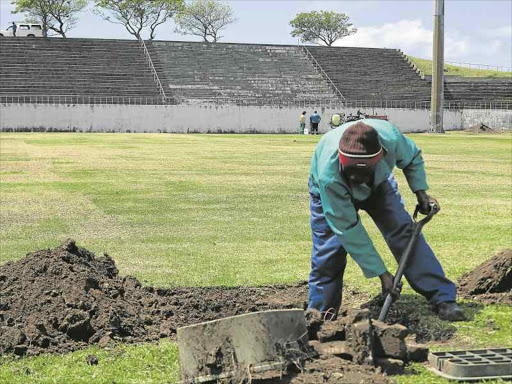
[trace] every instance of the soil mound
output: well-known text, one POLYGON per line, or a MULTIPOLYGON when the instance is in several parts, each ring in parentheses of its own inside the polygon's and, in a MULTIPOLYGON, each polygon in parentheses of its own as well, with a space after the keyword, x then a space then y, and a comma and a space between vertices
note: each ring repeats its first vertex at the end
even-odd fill
POLYGON ((512 304, 512 249, 508 249, 499 253, 492 258, 486 261, 470 272, 463 275, 459 280, 459 293, 464 297, 473 299, 487 303, 493 303, 512 304))
POLYGON ((500 133, 500 130, 495 128, 490 127, 482 123, 479 123, 472 126, 468 129, 469 132, 476 133, 500 133))
MULTIPOLYGON (((114 260, 107 255, 98 257, 84 248, 78 248, 73 240, 68 240, 60 247, 29 253, 23 259, 0 266, 0 353, 14 353, 20 355, 32 355, 45 352, 62 353, 97 344, 102 348, 114 340, 127 343, 153 341, 166 337, 174 338, 177 328, 198 323, 251 312, 275 309, 306 308, 308 289, 306 281, 295 285, 279 285, 255 287, 195 287, 164 289, 143 286, 136 278, 119 276, 114 260)), ((448 339, 452 332, 432 330, 427 322, 420 322, 415 310, 426 302, 420 297, 404 297, 390 311, 387 322, 404 324, 416 335, 417 341, 448 339)), ((377 298, 368 303, 369 295, 344 289, 343 309, 357 308, 366 303, 375 319, 382 303, 377 298)))
POLYGON ((71 351, 93 344, 107 345, 111 340, 126 342, 138 342, 156 340, 162 337, 174 336, 178 327, 254 311, 271 309, 304 307, 308 288, 304 283, 294 287, 280 286, 253 288, 232 288, 220 287, 204 288, 160 289, 145 287, 134 277, 120 277, 113 259, 106 255, 97 257, 86 249, 77 247, 73 240, 67 240, 61 247, 29 253, 24 259, 0 266, 0 353, 14 353, 19 355, 71 351))
POLYGON ((69 240, 62 245, 52 250, 44 250, 28 254, 24 259, 0 267, 0 296, 2 300, 0 308, 0 352, 13 352, 20 355, 41 350, 62 352, 75 349, 83 344, 96 343, 103 338, 117 337, 121 338, 150 339, 158 336, 157 331, 150 327, 151 322, 143 316, 145 292, 140 289, 140 283, 134 278, 120 278, 114 262, 108 255, 96 258, 93 254, 85 249, 77 247, 74 241, 69 240))

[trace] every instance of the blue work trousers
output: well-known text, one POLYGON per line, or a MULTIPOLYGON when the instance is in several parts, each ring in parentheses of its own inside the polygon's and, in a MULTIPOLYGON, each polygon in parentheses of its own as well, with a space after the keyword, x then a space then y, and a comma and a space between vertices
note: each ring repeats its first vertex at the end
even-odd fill
MULTIPOLYGON (((347 253, 343 246, 329 226, 324 215, 320 196, 312 193, 310 188, 310 204, 312 239, 313 244, 309 282, 309 290, 308 307, 336 315, 341 305, 343 276, 347 260, 347 253)), ((387 181, 378 186, 369 199, 356 205, 356 209, 363 209, 370 215, 381 232, 387 244, 398 263, 411 237, 412 231, 412 218, 405 209, 402 199, 398 191, 395 178, 391 174, 387 181)), ((422 235, 421 235, 410 257, 404 274, 411 287, 417 292, 425 297, 431 304, 436 305, 442 302, 454 302, 456 298, 456 287, 445 275, 442 267, 422 235)))

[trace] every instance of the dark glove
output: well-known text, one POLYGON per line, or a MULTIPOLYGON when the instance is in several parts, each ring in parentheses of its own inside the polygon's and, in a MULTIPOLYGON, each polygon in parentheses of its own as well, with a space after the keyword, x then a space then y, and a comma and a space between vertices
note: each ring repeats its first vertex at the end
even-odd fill
POLYGON ((393 283, 394 277, 390 272, 386 271, 386 272, 379 276, 379 277, 381 281, 382 290, 382 294, 386 297, 390 293, 394 303, 400 296, 402 285, 400 282, 399 286, 395 289, 393 289, 393 283))
POLYGON ((437 206, 437 210, 439 211, 440 210, 440 206, 437 200, 434 198, 430 196, 424 191, 417 191, 416 194, 419 207, 419 210, 421 214, 426 215, 430 212, 431 208, 431 204, 433 204, 437 206))

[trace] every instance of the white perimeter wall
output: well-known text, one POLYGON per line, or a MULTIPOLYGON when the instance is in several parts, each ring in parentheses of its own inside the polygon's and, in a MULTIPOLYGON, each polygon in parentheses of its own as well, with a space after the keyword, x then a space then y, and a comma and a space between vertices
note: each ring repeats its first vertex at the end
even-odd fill
MULTIPOLYGON (((7 104, 0 107, 0 130, 68 130, 104 132, 191 132, 212 133, 223 132, 246 133, 296 133, 298 128, 298 116, 305 109, 309 116, 314 110, 307 108, 283 107, 284 108, 270 107, 205 106, 180 105, 176 106, 126 105, 55 105, 33 104, 7 104)), ((445 129, 464 129, 481 122, 493 128, 512 129, 512 111, 492 110, 466 110, 462 111, 446 111, 444 117, 445 129)), ((381 115, 385 115, 404 132, 424 132, 429 128, 430 112, 426 110, 371 108, 366 109, 362 108, 363 112, 381 115)), ((329 128, 328 123, 330 116, 339 109, 322 108, 318 110, 323 118, 320 127, 320 132, 326 132, 329 128)), ((356 109, 346 109, 345 114, 356 114, 356 109)))
POLYGON ((495 110, 466 109, 462 116, 462 123, 464 127, 471 127, 477 124, 482 123, 492 128, 500 128, 505 129, 512 130, 512 111, 495 110))

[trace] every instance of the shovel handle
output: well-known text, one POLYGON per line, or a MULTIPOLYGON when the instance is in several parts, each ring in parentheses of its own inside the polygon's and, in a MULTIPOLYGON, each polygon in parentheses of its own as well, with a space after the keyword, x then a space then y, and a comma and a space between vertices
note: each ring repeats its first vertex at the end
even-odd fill
POLYGON ((433 217, 433 216, 439 212, 439 208, 438 205, 433 202, 429 202, 430 210, 428 214, 422 219, 418 221, 417 222, 417 218, 420 208, 419 204, 416 205, 415 210, 413 215, 413 219, 415 223, 420 223, 423 225, 422 226, 429 222, 433 217))
POLYGON ((390 307, 392 303, 392 298, 391 294, 387 294, 384 304, 382 308, 378 319, 379 321, 384 322, 390 307))
MULTIPOLYGON (((417 222, 417 218, 420 208, 417 204, 413 216, 413 231, 408 245, 401 258, 397 272, 394 278, 393 288, 396 289, 399 285, 408 260, 412 251, 421 232, 422 227, 430 221, 434 215, 439 212, 439 207, 434 202, 430 202, 430 212, 422 219, 417 222)), ((386 298, 378 319, 380 321, 384 321, 391 305, 393 301, 391 294, 387 294, 386 298)))

